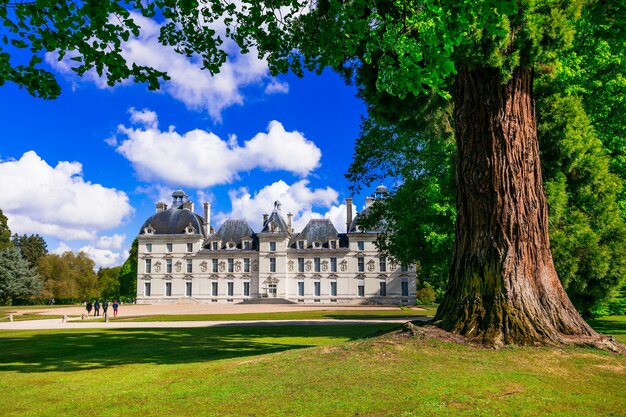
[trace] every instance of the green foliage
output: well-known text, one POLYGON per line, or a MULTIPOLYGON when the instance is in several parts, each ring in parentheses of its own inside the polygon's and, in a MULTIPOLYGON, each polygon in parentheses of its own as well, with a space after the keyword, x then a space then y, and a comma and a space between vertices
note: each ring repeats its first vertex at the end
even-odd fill
POLYGON ((61 255, 52 254, 48 254, 41 257, 38 262, 37 268, 43 280, 43 288, 42 295, 46 298, 82 300, 90 299, 99 295, 97 274, 94 271, 95 263, 83 251, 76 254, 69 251, 61 255))
POLYGON ((106 268, 100 268, 97 273, 98 281, 98 288, 100 297, 107 299, 114 299, 118 297, 120 293, 120 286, 119 275, 121 268, 119 265, 118 267, 106 268))
POLYGON ((417 295, 417 304, 424 304, 426 305, 435 303, 436 297, 436 293, 432 286, 429 283, 425 282, 423 287, 417 290, 416 297, 417 295))
POLYGON ((28 236, 25 234, 21 236, 14 234, 11 240, 14 246, 19 249, 23 257, 28 261, 31 266, 36 266, 40 257, 48 253, 47 244, 43 238, 37 234, 28 236))
POLYGON ((136 238, 132 244, 128 259, 124 263, 119 271, 119 295, 128 297, 136 298, 137 274, 138 250, 138 241, 136 238))
POLYGON ((38 294, 41 287, 41 283, 36 272, 21 255, 17 248, 5 248, 0 251, 0 305, 6 305, 10 304, 16 299, 33 297, 38 294))
POLYGON ((0 250, 3 250, 12 247, 11 236, 11 232, 8 226, 8 221, 7 217, 3 213, 0 208, 0 250))
POLYGON ((618 194, 622 187, 621 178, 609 172, 610 160, 589 119, 586 115, 580 99, 570 96, 563 97, 555 94, 539 101, 539 126, 541 156, 544 163, 543 173, 549 210, 550 234, 553 256, 559 276, 571 300, 583 314, 590 316, 595 307, 607 301, 616 287, 623 285, 626 274, 626 249, 623 244, 626 239, 626 226, 620 214, 618 194))

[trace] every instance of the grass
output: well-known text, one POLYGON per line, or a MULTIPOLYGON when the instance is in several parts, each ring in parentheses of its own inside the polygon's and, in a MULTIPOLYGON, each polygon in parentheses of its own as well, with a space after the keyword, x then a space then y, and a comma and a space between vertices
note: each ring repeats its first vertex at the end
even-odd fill
MULTIPOLYGON (((374 337, 393 328, 393 324, 361 325, 219 327, 207 328, 34 331, 0 331, 0 390, 7 401, 0 402, 0 416, 36 415, 47 416, 96 414, 100 416, 136 415, 149 416, 356 416, 623 416, 626 408, 626 358, 591 349, 520 348, 498 350, 483 350, 426 339, 401 339, 387 335, 374 337)), ((598 329, 618 336, 623 335, 626 317, 600 319, 592 323, 598 329)))
POLYGON ((626 315, 619 316, 607 316, 595 319, 588 320, 589 323, 593 328, 602 333, 609 334, 613 336, 622 343, 626 344, 626 315))
POLYGON ((373 319, 396 318, 405 318, 424 316, 433 316, 436 311, 436 306, 427 306, 422 310, 417 310, 405 308, 400 308, 396 310, 325 310, 319 309, 288 312, 264 313, 220 314, 200 314, 178 315, 155 315, 118 317, 114 318, 110 317, 110 320, 135 322, 178 321, 243 321, 266 320, 312 320, 335 319, 373 319))

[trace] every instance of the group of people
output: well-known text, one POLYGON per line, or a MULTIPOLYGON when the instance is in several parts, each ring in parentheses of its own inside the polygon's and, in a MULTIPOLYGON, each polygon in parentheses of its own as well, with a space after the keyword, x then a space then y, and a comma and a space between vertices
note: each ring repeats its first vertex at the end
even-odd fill
MULTIPOLYGON (((94 317, 100 317, 100 308, 102 307, 104 315, 106 316, 109 306, 109 302, 106 300, 104 300, 101 306, 99 300, 95 300, 95 302, 87 301, 86 305, 87 315, 88 317, 91 313, 92 308, 94 311, 94 317)), ((111 305, 113 309, 114 317, 118 315, 118 309, 119 305, 117 300, 114 300, 111 305)))

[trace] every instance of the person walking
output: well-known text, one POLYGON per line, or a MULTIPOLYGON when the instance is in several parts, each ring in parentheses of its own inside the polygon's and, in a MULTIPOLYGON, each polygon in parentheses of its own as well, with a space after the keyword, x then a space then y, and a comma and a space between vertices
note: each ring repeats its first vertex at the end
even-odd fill
POLYGON ((94 304, 94 317, 99 317, 100 315, 100 305, 99 300, 96 300, 94 304))
POLYGON ((109 306, 109 304, 108 300, 105 299, 102 304, 103 314, 106 318, 107 315, 107 311, 109 306))
POLYGON ((118 305, 119 307, 117 300, 114 300, 112 305, 114 313, 114 317, 116 317, 118 313, 118 305))
POLYGON ((92 309, 93 305, 91 301, 87 301, 86 308, 87 312, 87 316, 88 318, 90 314, 92 309))

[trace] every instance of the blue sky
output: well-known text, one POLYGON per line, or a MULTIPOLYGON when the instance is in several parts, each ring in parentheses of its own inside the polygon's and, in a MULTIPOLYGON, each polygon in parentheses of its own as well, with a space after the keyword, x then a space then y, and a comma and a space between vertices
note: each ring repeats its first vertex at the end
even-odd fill
MULTIPOLYGON (((211 224, 217 228, 225 218, 247 218, 256 231, 264 213, 272 210, 273 200, 280 199, 284 210, 294 212, 297 229, 312 216, 331 218, 340 232, 345 230, 345 199, 348 195, 345 173, 349 166, 365 105, 355 97, 356 90, 330 71, 298 78, 289 74, 274 78, 270 76, 265 63, 254 56, 240 56, 234 49, 223 74, 213 77, 199 69, 199 65, 157 45, 149 31, 129 46, 128 56, 140 62, 156 62, 173 77, 159 92, 151 92, 144 86, 130 83, 109 88, 94 73, 79 79, 68 70, 68 61, 57 62, 52 54, 45 61, 57 75, 63 89, 61 96, 53 101, 38 100, 10 84, 0 87, 0 205, 14 233, 38 233, 45 237, 50 251, 84 250, 101 266, 111 266, 123 263, 128 249, 143 222, 153 213, 156 200, 170 203, 170 193, 181 185, 196 205, 196 212, 202 213, 202 201, 210 201, 212 206, 211 224)), ((356 196, 357 206, 363 205, 362 196, 356 196)))

